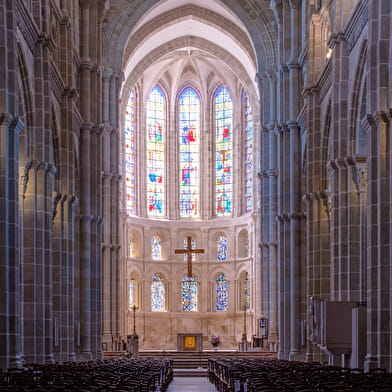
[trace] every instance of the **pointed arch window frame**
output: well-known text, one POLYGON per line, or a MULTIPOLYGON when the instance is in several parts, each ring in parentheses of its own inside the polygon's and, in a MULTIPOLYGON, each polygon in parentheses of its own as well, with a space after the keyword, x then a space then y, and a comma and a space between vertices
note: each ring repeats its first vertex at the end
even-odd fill
POLYGON ((146 101, 146 107, 145 118, 146 126, 145 130, 146 150, 146 187, 147 215, 150 217, 164 217, 166 213, 166 203, 165 199, 166 189, 166 139, 167 105, 167 95, 162 87, 157 84, 151 90, 146 101))
POLYGON ((179 144, 179 191, 180 209, 179 213, 181 218, 197 218, 200 213, 200 164, 201 132, 200 128, 202 107, 200 95, 194 87, 190 86, 186 86, 179 92, 177 101, 179 134, 178 136, 179 144), (182 111, 182 103, 183 97, 190 92, 189 96, 188 111, 182 111), (194 101, 192 105, 191 95, 193 95, 194 101))
POLYGON ((252 107, 250 101, 249 93, 244 90, 242 92, 243 116, 242 114, 243 122, 243 139, 244 143, 243 148, 243 172, 244 180, 243 178, 244 189, 243 193, 244 205, 244 212, 247 213, 252 211, 253 207, 253 163, 254 165, 253 156, 254 153, 253 148, 254 141, 253 114, 252 107))
POLYGON ((136 147, 138 131, 138 92, 136 87, 133 87, 130 91, 126 107, 124 122, 124 149, 125 183, 125 201, 127 214, 135 215, 137 210, 136 185, 137 180, 136 155, 137 149, 136 147))
POLYGON ((233 129, 233 102, 227 87, 222 85, 215 91, 213 99, 213 112, 215 132, 215 212, 216 216, 232 216, 233 194, 233 138, 234 134, 233 129))

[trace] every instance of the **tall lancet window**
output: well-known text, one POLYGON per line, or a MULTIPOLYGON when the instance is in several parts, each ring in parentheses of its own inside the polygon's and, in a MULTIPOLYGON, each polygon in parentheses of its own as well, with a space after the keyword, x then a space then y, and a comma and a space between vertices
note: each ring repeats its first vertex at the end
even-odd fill
POLYGON ((252 211, 253 205, 253 120, 252 111, 249 99, 249 95, 244 92, 243 95, 243 117, 244 121, 243 128, 244 152, 244 209, 246 213, 252 211))
POLYGON ((151 258, 154 260, 162 260, 162 249, 161 238, 158 236, 153 236, 151 240, 151 258))
POLYGON ((216 92, 214 105, 215 125, 216 160, 215 184, 216 204, 215 208, 217 216, 224 216, 231 215, 232 211, 232 164, 233 136, 232 127, 233 117, 232 102, 226 87, 222 87, 216 92))
POLYGON ((132 89, 127 104, 125 115, 125 132, 124 136, 125 150, 125 175, 126 197, 126 210, 128 214, 136 214, 136 193, 135 189, 136 177, 136 128, 137 102, 135 89, 132 89))
POLYGON ((199 97, 193 89, 187 88, 181 95, 179 99, 179 122, 180 170, 180 189, 180 217, 197 217, 199 214, 199 165, 200 158, 199 148, 200 144, 199 140, 200 130, 200 102, 199 97))
POLYGON ((228 283, 226 274, 222 273, 220 274, 219 274, 216 280, 216 310, 219 311, 227 311, 228 309, 228 283))
POLYGON ((185 276, 182 282, 182 307, 183 311, 198 311, 198 299, 197 280, 194 276, 192 277, 185 276))
POLYGON ((217 241, 217 260, 220 261, 225 261, 227 258, 227 238, 223 236, 220 236, 217 241))
POLYGON ((160 312, 165 311, 165 290, 164 281, 160 273, 155 273, 152 278, 151 291, 151 310, 154 311, 160 312))
POLYGON ((149 216, 165 216, 165 164, 164 154, 165 152, 165 98, 160 88, 156 86, 152 90, 147 101, 146 119, 147 165, 147 179, 146 183, 147 191, 147 211, 149 216))

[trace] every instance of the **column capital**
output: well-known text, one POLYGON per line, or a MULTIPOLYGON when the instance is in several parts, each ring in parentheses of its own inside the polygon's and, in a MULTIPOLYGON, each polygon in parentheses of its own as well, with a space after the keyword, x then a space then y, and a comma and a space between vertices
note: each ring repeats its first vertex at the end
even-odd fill
POLYGON ((4 125, 8 127, 10 129, 15 131, 16 135, 18 135, 23 131, 24 127, 24 125, 20 118, 16 116, 14 116, 10 113, 0 113, 0 127, 4 125))
POLYGON ((367 115, 368 122, 372 125, 378 126, 382 124, 387 124, 392 121, 391 120, 391 109, 387 110, 389 111, 380 110, 376 110, 373 114, 367 115))

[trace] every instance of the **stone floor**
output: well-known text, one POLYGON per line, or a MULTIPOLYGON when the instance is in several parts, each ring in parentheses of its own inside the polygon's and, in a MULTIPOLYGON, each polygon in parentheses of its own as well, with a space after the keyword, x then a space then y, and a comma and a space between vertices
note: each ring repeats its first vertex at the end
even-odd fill
POLYGON ((218 392, 214 385, 210 383, 208 379, 203 377, 174 377, 173 381, 170 384, 167 392, 218 392))

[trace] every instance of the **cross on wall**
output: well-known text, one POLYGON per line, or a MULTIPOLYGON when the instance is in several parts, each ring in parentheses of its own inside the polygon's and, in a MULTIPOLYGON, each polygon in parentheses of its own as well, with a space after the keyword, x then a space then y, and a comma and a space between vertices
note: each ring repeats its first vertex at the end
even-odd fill
POLYGON ((189 235, 187 238, 187 248, 185 249, 175 249, 175 253, 178 254, 187 254, 188 272, 188 277, 191 278, 192 276, 192 254, 195 253, 204 253, 204 249, 192 249, 192 239, 189 235))

